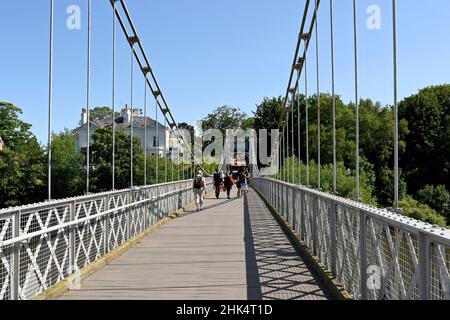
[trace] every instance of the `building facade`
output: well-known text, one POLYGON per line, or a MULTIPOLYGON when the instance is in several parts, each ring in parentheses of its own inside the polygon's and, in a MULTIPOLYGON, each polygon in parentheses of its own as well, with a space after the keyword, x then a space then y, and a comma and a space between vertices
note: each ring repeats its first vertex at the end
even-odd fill
MULTIPOLYGON (((172 133, 169 128, 167 128, 162 124, 148 117, 143 117, 138 109, 131 110, 127 105, 122 110, 119 117, 115 119, 115 125, 116 131, 121 131, 130 137, 131 133, 131 125, 133 125, 133 133, 134 137, 139 138, 143 148, 145 143, 145 126, 147 137, 147 156, 171 157, 172 153, 176 157, 181 150, 178 140, 172 133), (133 124, 130 123, 132 119, 133 124)), ((82 108, 81 121, 81 126, 75 130, 76 149, 79 151, 87 146, 87 134, 88 130, 87 117, 87 110, 82 108)), ((90 121, 90 134, 91 138, 95 130, 99 128, 103 128, 112 126, 112 118, 95 121, 90 121)))
POLYGON ((0 138, 0 151, 2 151, 5 146, 5 145, 1 137, 0 138))

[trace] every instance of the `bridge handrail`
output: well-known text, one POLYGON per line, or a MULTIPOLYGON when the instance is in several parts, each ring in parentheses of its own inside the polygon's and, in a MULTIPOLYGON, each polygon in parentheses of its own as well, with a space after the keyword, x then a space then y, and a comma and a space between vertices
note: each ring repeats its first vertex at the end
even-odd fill
POLYGON ((303 186, 292 184, 269 178, 254 178, 253 185, 284 218, 297 235, 320 261, 355 299, 420 299, 425 300, 445 299, 450 300, 450 230, 413 219, 382 209, 377 208, 349 199, 303 186), (380 278, 376 286, 368 281, 377 280, 373 276, 375 271, 380 278))
POLYGON ((0 209, 0 219, 4 215, 6 215, 20 211, 34 210, 38 207, 43 210, 49 207, 59 206, 70 203, 74 201, 87 201, 103 196, 112 196, 132 191, 143 191, 157 187, 161 187, 171 185, 174 183, 189 182, 193 180, 189 179, 175 182, 170 182, 144 186, 116 190, 112 191, 108 191, 96 193, 92 193, 85 195, 59 199, 48 200, 41 202, 12 207, 0 209))
POLYGON ((52 232, 61 230, 87 222, 93 220, 112 214, 116 212, 128 209, 136 206, 141 205, 174 195, 191 189, 190 185, 189 187, 181 188, 162 194, 157 195, 150 198, 127 204, 113 209, 107 210, 97 214, 88 216, 84 218, 77 219, 66 223, 59 224, 53 227, 42 229, 39 231, 31 233, 27 233, 21 236, 13 238, 9 240, 4 241, 0 241, 0 246, 7 246, 26 241, 32 238, 40 236, 47 233, 52 233, 52 232))
MULTIPOLYGON (((192 180, 180 181, 71 198, 6 209, 1 211, 0 218, 0 300, 9 299, 31 299, 45 290, 90 264, 152 226, 162 219, 182 208, 193 201, 192 180)), ((212 183, 212 179, 206 178, 208 188, 212 183)))
POLYGON ((368 215, 373 216, 385 222, 413 233, 417 233, 422 232, 435 239, 442 242, 450 247, 450 229, 444 228, 422 221, 415 219, 390 211, 387 209, 381 209, 349 198, 345 198, 341 196, 300 185, 289 183, 270 178, 264 178, 262 179, 270 180, 319 196, 323 198, 338 202, 355 210, 364 210, 368 215))

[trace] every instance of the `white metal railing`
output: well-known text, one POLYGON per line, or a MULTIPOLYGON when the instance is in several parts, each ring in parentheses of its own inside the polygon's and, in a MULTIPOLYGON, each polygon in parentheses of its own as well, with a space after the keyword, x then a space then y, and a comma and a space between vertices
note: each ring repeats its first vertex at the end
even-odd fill
POLYGON ((284 218, 298 236, 333 274, 354 299, 385 300, 450 300, 450 230, 441 228, 400 215, 368 206, 358 202, 301 186, 290 184, 267 178, 254 178, 253 185, 284 218))
POLYGON ((88 265, 147 229, 168 215, 175 212, 194 200, 192 192, 192 180, 183 181, 97 194, 67 199, 50 201, 42 203, 0 210, 0 300, 31 299, 76 271, 88 265))

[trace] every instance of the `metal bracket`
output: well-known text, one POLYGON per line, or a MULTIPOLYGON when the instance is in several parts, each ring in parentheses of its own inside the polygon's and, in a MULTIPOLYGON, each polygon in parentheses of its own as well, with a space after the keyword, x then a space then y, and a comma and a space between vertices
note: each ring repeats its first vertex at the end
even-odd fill
POLYGON ((153 70, 149 67, 142 67, 142 72, 146 75, 152 71, 153 70))
POLYGON ((136 36, 130 36, 129 38, 128 36, 128 41, 131 46, 134 46, 134 44, 139 42, 139 38, 136 36))
POLYGON ((310 38, 310 34, 308 33, 304 33, 300 35, 300 38, 303 40, 308 40, 310 38))
POLYGON ((161 96, 161 92, 159 91, 153 91, 153 95, 156 97, 161 96))

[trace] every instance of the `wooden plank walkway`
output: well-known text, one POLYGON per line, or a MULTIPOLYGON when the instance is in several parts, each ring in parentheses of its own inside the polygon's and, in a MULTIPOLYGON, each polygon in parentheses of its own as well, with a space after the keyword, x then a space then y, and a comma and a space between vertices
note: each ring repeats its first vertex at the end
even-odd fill
POLYGON ((83 282, 81 290, 71 291, 61 298, 72 300, 108 299, 169 300, 236 300, 297 299, 320 300, 332 298, 328 290, 321 285, 302 260, 281 229, 262 200, 252 189, 246 199, 225 200, 207 199, 204 210, 198 213, 190 211, 148 236, 138 245, 130 249, 120 257, 91 276, 83 282))

